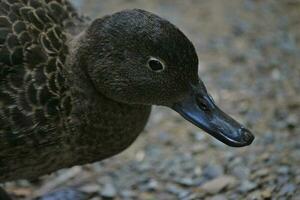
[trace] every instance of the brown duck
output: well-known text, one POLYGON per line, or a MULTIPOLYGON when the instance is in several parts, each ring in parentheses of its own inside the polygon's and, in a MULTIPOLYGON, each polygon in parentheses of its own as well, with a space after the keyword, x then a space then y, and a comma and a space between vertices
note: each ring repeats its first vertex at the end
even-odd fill
POLYGON ((248 145, 255 139, 249 131, 218 108, 197 74, 198 60, 195 48, 182 32, 169 22, 149 12, 136 9, 122 11, 90 22, 79 16, 67 0, 0 0, 0 182, 21 179, 32 179, 59 169, 102 160, 123 151, 135 140, 146 124, 152 105, 166 106, 178 112, 186 119, 228 145, 238 147, 248 145))

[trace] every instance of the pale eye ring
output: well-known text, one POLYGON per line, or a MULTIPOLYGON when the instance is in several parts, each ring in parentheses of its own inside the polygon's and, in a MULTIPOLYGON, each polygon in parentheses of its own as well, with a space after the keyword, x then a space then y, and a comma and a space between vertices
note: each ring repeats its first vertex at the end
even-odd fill
POLYGON ((152 57, 148 60, 147 66, 153 71, 158 72, 159 72, 163 71, 165 68, 165 64, 160 60, 156 58, 152 57))

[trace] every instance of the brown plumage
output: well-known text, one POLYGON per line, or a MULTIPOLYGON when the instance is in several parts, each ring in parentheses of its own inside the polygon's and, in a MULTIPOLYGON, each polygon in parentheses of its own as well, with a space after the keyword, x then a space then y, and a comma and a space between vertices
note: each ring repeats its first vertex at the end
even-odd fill
MULTIPOLYGON (((31 0, 1 0, 0 3, 0 180, 9 180, 17 178, 27 178, 26 170, 34 170, 34 167, 28 166, 23 159, 33 159, 37 158, 33 152, 36 150, 43 154, 44 150, 49 146, 58 146, 61 139, 54 136, 58 129, 62 129, 63 121, 67 119, 70 114, 71 108, 71 99, 69 90, 63 73, 65 60, 69 50, 66 44, 68 34, 74 34, 74 27, 79 27, 84 23, 84 18, 80 17, 68 1, 62 0, 47 0, 43 1, 31 0), (24 172, 19 172, 20 168, 24 168, 24 172), (19 166, 17 162, 21 162, 23 166, 19 166)), ((45 151, 44 157, 49 156, 45 151)))
POLYGON ((71 57, 70 52, 71 40, 88 26, 89 22, 86 18, 79 16, 69 2, 65 0, 0 0, 0 181, 6 181, 18 179, 31 179, 58 169, 75 165, 98 161, 120 152, 131 144, 144 127, 150 112, 150 106, 139 105, 134 107, 130 105, 123 105, 108 99, 95 91, 83 75, 81 68, 76 65, 73 70, 67 67, 67 56, 71 57))
POLYGON ((151 105, 167 106, 178 112, 185 118, 227 144, 233 146, 248 146, 254 139, 250 132, 220 110, 208 94, 203 83, 197 76, 198 60, 195 48, 182 32, 169 22, 151 13, 141 10, 126 10, 89 22, 79 15, 67 0, 0 0, 0 182, 18 179, 31 179, 58 169, 102 160, 120 152, 129 146, 144 128, 151 110, 151 105))

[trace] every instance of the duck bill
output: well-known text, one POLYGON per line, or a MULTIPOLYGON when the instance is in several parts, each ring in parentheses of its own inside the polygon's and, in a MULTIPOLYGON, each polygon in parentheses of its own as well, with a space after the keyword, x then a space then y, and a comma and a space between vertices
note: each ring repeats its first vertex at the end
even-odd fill
POLYGON ((208 94, 204 85, 201 81, 196 86, 192 86, 192 90, 188 96, 180 102, 175 103, 172 107, 173 111, 174 110, 184 117, 184 118, 211 135, 220 141, 230 146, 235 147, 241 147, 246 146, 251 144, 254 139, 254 137, 251 132, 217 107, 212 97, 208 94))

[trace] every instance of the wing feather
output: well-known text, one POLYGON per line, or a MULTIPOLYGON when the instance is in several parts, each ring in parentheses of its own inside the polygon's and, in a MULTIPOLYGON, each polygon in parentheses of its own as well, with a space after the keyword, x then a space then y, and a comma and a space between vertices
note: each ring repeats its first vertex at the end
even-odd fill
POLYGON ((4 148, 3 144, 14 145, 23 144, 25 138, 35 144, 45 140, 46 136, 58 130, 57 126, 62 118, 69 114, 71 110, 71 98, 68 94, 68 87, 62 72, 64 68, 65 59, 68 52, 68 48, 66 44, 67 36, 70 28, 84 22, 84 19, 78 15, 76 11, 68 1, 64 0, 0 0, 0 147, 4 148))

